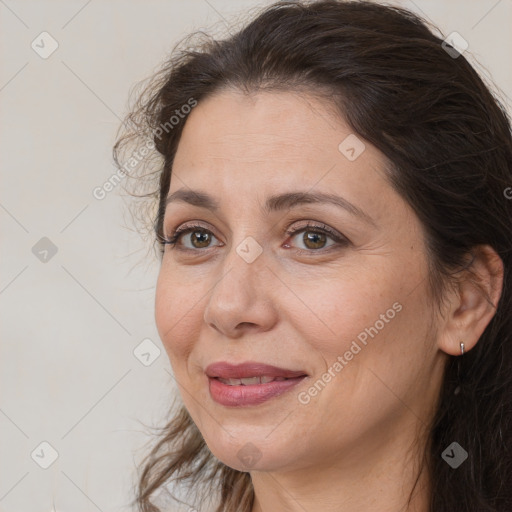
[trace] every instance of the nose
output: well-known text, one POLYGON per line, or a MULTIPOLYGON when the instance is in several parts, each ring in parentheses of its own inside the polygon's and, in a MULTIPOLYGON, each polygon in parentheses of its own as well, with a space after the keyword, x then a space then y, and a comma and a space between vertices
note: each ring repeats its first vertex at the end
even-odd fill
POLYGON ((244 259, 237 251, 237 246, 233 246, 220 266, 204 310, 204 320, 207 325, 227 337, 238 338, 248 331, 257 332, 270 330, 277 321, 277 308, 272 292, 275 288, 275 276, 266 264, 265 250, 253 261, 244 259))

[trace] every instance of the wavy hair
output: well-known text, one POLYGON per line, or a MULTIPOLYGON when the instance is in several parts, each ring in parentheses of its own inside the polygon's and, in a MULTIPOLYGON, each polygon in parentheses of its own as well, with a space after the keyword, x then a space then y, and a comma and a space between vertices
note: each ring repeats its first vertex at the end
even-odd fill
MULTIPOLYGON (((357 134, 380 150, 391 164, 386 174, 392 187, 410 204, 423 225, 428 249, 430 290, 438 306, 447 287, 458 278, 456 269, 469 269, 466 258, 477 245, 490 244, 504 262, 504 287, 494 315, 476 346, 461 358, 449 356, 435 415, 429 427, 428 456, 423 463, 432 481, 430 512, 510 512, 512 508, 512 221, 512 161, 511 121, 498 97, 463 56, 449 45, 421 18, 405 9, 367 1, 322 1, 281 1, 266 7, 235 33, 218 39, 202 35, 199 42, 188 37, 172 53, 161 69, 150 79, 128 117, 114 148, 114 158, 120 169, 147 188, 138 197, 152 205, 142 216, 150 221, 153 242, 162 250, 162 224, 166 197, 170 186, 173 161, 190 106, 225 88, 249 92, 261 90, 299 90, 321 95, 357 134), (155 151, 142 175, 120 163, 127 149, 148 139, 155 151), (470 457, 456 471, 443 461, 440 453, 455 440, 466 449, 470 457)), ((250 474, 228 467, 214 457, 183 405, 169 408, 169 422, 161 429, 158 440, 141 464, 136 499, 140 512, 160 512, 150 498, 170 484, 191 489, 202 500, 216 496, 215 512, 251 512, 254 496, 250 474)))

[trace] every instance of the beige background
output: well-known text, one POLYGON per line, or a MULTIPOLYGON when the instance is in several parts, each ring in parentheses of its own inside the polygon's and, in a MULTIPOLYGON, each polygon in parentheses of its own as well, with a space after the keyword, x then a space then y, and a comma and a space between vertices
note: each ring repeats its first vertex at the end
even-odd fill
MULTIPOLYGON (((159 266, 131 226, 117 188, 100 201, 91 192, 112 176, 111 148, 120 119, 126 110, 129 88, 154 70, 177 40, 194 29, 237 19, 249 9, 266 2, 223 0, 130 0, 30 1, 0 0, 1 69, 0 76, 1 141, 0 146, 1 176, 0 201, 1 244, 0 305, 2 309, 0 369, 0 512, 71 511, 128 511, 134 477, 134 465, 147 438, 142 424, 162 424, 165 407, 175 390, 169 364, 154 325, 154 284, 159 266), (60 46, 49 58, 43 58, 30 46, 33 40, 41 52, 50 50, 52 42, 42 31, 47 31, 60 46), (140 352, 150 351, 151 365, 145 366, 132 352, 148 337, 140 352), (52 256, 43 242, 33 248, 43 236, 49 238, 58 251, 52 256), (47 442, 58 452, 58 457, 46 470, 39 466, 51 461, 51 448, 40 443, 47 442)), ((512 0, 445 1, 417 0, 397 3, 420 13, 442 28, 445 35, 457 30, 469 43, 469 50, 478 60, 480 70, 502 88, 502 97, 510 109, 512 90, 511 46, 512 0)))

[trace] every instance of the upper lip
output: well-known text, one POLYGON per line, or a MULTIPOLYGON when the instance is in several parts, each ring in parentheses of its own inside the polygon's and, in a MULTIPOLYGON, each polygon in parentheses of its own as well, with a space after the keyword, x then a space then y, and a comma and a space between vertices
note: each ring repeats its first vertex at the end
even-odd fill
POLYGON ((207 376, 213 378, 218 377, 223 379, 238 378, 247 378, 261 376, 279 377, 290 378, 298 377, 307 375, 307 373, 301 370, 297 371, 291 370, 257 362, 250 361, 237 364, 233 364, 223 361, 210 364, 207 366, 205 372, 207 376))

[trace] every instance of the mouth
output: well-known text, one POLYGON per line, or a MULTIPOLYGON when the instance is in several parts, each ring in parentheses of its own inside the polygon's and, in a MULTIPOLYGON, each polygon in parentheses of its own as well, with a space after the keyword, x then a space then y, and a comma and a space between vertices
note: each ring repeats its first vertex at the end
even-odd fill
POLYGON ((258 405, 272 398, 280 396, 304 380, 309 375, 303 370, 292 370, 255 362, 248 362, 236 365, 225 362, 219 362, 209 365, 205 370, 209 383, 209 389, 212 399, 224 406, 231 406, 238 407, 252 405, 258 405))

